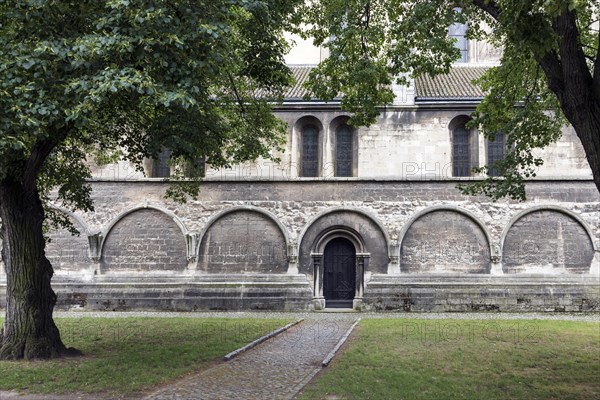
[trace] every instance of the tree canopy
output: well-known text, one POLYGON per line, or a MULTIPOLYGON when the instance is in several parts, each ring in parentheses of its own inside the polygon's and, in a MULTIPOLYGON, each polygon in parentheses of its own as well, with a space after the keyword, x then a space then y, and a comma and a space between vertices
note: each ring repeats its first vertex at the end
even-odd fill
POLYGON ((460 54, 448 32, 450 25, 457 23, 468 23, 467 37, 486 41, 504 50, 500 65, 490 68, 478 82, 487 94, 472 116, 472 124, 493 140, 496 132, 507 133, 507 153, 504 160, 479 170, 484 173, 490 167, 499 171, 502 177, 491 177, 461 189, 472 194, 483 193, 497 199, 507 195, 517 199, 525 199, 524 181, 535 174, 536 168, 544 161, 535 156, 534 149, 546 146, 560 138, 561 129, 567 121, 572 124, 582 144, 592 171, 595 184, 600 192, 600 36, 598 31, 599 7, 598 2, 577 0, 483 0, 463 1, 433 0, 329 0, 308 2, 297 10, 296 21, 300 33, 329 49, 329 56, 310 74, 309 85, 314 95, 327 101, 342 94, 342 107, 354 114, 352 121, 358 125, 373 123, 380 112, 380 106, 393 102, 391 85, 395 80, 402 83, 423 74, 435 75, 447 73, 460 54))
POLYGON ((94 152, 110 156, 116 154, 139 165, 144 157, 156 157, 165 147, 171 149, 172 157, 193 161, 203 157, 217 167, 270 155, 273 148, 281 145, 284 126, 271 112, 272 103, 278 101, 292 77, 283 60, 287 47, 283 34, 296 1, 282 0, 76 0, 8 0, 0 2, 0 215, 2 222, 3 254, 7 275, 7 316, 0 344, 0 358, 43 358, 69 353, 61 341, 51 316, 56 297, 50 288, 52 268, 45 256, 42 224, 47 215, 42 205, 52 189, 64 207, 91 210, 90 188, 85 180, 91 176, 85 160, 94 152))
POLYGON ((59 196, 68 204, 90 207, 83 179, 90 176, 84 162, 90 150, 120 151, 124 158, 139 164, 142 158, 156 156, 164 146, 172 150, 174 158, 183 156, 191 160, 205 156, 216 167, 271 154, 270 150, 281 143, 281 124, 271 115, 269 101, 276 100, 290 80, 289 72, 282 59, 287 47, 281 36, 293 2, 272 0, 161 1, 112 0, 108 1, 3 1, 0 5, 0 110, 0 179, 38 179, 37 169, 42 169, 38 182, 46 188, 60 186, 59 196), (39 152, 42 157, 35 163, 31 156, 39 152), (255 94, 260 89, 263 96, 259 99, 255 94))

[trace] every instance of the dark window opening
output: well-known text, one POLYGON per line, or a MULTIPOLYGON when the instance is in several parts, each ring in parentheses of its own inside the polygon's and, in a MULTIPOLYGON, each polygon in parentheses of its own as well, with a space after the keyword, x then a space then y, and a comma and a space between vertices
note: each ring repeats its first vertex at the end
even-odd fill
POLYGON ((453 176, 458 177, 463 177, 470 176, 471 172, 470 157, 470 153, 469 149, 470 145, 469 140, 469 133, 464 126, 460 126, 453 130, 453 176))
POLYGON ((157 158, 153 160, 152 177, 170 177, 170 168, 169 161, 171 153, 169 149, 164 148, 159 154, 157 158))
POLYGON ((206 171, 206 163, 204 157, 200 157, 194 161, 185 163, 184 172, 184 176, 191 178, 205 177, 206 171))
POLYGON ((353 140, 353 133, 351 127, 347 125, 343 125, 336 131, 335 171, 335 176, 340 177, 349 177, 353 176, 353 155, 354 151, 353 140))
POLYGON ((318 177, 318 152, 319 148, 318 143, 318 130, 316 126, 312 125, 303 126, 302 135, 301 171, 301 176, 306 177, 318 177))
POLYGON ((487 161, 488 169, 488 176, 499 176, 500 172, 497 168, 493 166, 496 161, 503 160, 505 155, 506 138, 504 133, 496 133, 494 141, 487 141, 487 151, 488 157, 487 161))

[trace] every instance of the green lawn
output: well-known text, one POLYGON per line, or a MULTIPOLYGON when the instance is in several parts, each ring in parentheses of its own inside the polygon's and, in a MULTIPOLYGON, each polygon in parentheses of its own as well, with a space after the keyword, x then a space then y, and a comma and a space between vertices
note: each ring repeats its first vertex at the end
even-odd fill
POLYGON ((84 352, 84 357, 46 361, 22 361, 16 362, 0 361, 0 390, 14 390, 39 393, 67 393, 71 392, 100 393, 109 396, 129 395, 146 390, 191 371, 200 369, 212 360, 219 359, 229 352, 246 344, 268 332, 286 324, 291 320, 244 319, 150 318, 65 318, 56 320, 66 345, 78 348, 84 352))
POLYGON ((556 321, 518 321, 412 320, 404 319, 384 320, 362 320, 347 349, 304 390, 301 399, 568 399, 600 399, 600 323, 556 321))

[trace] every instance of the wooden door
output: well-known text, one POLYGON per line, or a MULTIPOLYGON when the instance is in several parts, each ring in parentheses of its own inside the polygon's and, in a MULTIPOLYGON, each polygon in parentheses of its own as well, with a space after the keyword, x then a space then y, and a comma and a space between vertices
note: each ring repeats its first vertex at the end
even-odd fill
POLYGON ((324 255, 323 291, 326 302, 326 307, 335 308, 351 308, 355 294, 356 286, 356 254, 354 246, 349 240, 342 238, 336 238, 329 242, 325 248, 324 255))

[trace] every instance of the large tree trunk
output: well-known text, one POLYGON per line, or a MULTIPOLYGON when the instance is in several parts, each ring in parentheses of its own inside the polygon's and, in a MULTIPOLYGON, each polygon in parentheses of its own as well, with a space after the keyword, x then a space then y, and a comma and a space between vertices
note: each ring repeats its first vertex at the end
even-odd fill
POLYGON ((600 193, 600 104, 596 103, 591 103, 585 108, 581 107, 575 112, 573 112, 565 106, 565 114, 573 126, 583 146, 589 164, 592 171, 594 183, 600 193))
MULTIPOLYGON (((597 49, 597 56, 594 74, 593 76, 582 47, 578 28, 576 11, 570 9, 565 5, 562 11, 554 20, 552 26, 558 37, 558 52, 548 52, 544 54, 537 54, 536 59, 546 75, 549 88, 556 94, 564 114, 574 128, 583 146, 590 167, 592 171, 594 183, 600 193, 600 81, 600 74, 596 68, 600 68, 600 48, 597 49)), ((600 36, 598 36, 598 45, 600 45, 600 36)))
POLYGON ((61 340, 59 332, 52 318, 53 309, 56 302, 56 296, 51 287, 52 267, 44 252, 45 244, 42 228, 44 212, 37 189, 25 190, 20 182, 6 179, 0 182, 0 216, 2 220, 2 228, 3 248, 2 253, 7 275, 7 295, 6 316, 3 333, 0 337, 0 359, 38 359, 80 354, 76 349, 67 349, 61 340))

